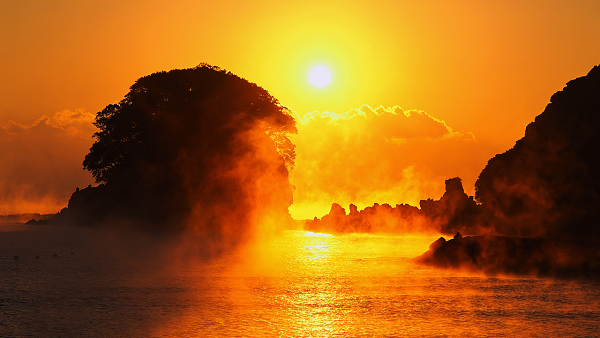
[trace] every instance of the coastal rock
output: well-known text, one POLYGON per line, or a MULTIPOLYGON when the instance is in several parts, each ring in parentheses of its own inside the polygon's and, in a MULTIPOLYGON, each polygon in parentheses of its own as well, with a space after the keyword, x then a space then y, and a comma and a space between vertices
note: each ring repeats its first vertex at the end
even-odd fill
POLYGON ((600 66, 595 66, 587 75, 568 82, 565 88, 552 96, 544 111, 527 126, 524 137, 516 142, 513 148, 490 159, 480 175, 475 185, 476 200, 481 203, 483 216, 480 223, 494 229, 498 234, 523 237, 543 237, 600 241, 600 174, 600 158, 597 154, 600 144, 600 72, 600 66))
POLYGON ((511 275, 545 277, 591 279, 600 279, 600 243, 588 241, 562 240, 538 238, 528 238, 497 236, 468 236, 460 238, 458 233, 453 240, 445 241, 442 237, 430 245, 429 250, 413 260, 417 263, 447 269, 463 269, 474 272, 481 272, 491 276, 500 275, 511 275))

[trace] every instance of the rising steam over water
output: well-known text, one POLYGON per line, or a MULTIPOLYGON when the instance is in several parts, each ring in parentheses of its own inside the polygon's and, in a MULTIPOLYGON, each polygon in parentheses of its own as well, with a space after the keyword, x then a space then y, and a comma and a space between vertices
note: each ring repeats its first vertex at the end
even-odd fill
POLYGON ((179 259, 175 250, 166 245, 149 250, 149 245, 137 246, 97 229, 49 227, 35 227, 20 231, 0 232, 0 335, 4 336, 241 337, 279 336, 284 337, 461 336, 528 336, 533 337, 594 336, 600 328, 600 284, 596 282, 563 281, 526 278, 490 278, 437 270, 412 264, 409 259, 424 252, 435 237, 403 237, 350 234, 337 236, 290 230, 277 237, 235 253, 214 259, 179 259))

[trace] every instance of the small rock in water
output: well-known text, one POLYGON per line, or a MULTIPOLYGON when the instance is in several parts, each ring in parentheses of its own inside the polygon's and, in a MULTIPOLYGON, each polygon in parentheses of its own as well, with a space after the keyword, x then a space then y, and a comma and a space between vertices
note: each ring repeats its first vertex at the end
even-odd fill
POLYGON ((36 259, 40 259, 40 256, 38 255, 37 254, 36 259))
POLYGON ((74 255, 74 252, 72 252, 69 254, 74 255))
POLYGON ((58 257, 58 255, 56 253, 52 256, 54 257, 58 257))
POLYGON ((19 260, 19 256, 14 256, 14 260, 19 260))

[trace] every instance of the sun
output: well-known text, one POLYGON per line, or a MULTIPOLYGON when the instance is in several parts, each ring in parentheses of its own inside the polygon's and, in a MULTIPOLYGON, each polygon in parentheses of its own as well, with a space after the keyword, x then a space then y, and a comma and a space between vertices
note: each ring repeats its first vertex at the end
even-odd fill
POLYGON ((326 67, 322 65, 319 65, 312 68, 309 73, 308 76, 310 82, 313 86, 321 88, 326 86, 330 83, 331 79, 331 74, 330 70, 326 67))

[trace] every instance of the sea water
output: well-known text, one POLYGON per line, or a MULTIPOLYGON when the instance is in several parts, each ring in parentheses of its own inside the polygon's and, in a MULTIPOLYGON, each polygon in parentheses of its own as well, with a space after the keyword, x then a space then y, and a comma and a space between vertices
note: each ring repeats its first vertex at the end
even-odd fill
POLYGON ((42 226, 17 226, 0 232, 0 336, 29 337, 467 337, 600 337, 600 283, 589 281, 566 281, 548 279, 477 276, 463 272, 440 270, 413 264, 410 259, 423 253, 437 237, 408 237, 356 234, 334 236, 295 230, 286 231, 250 248, 216 258, 180 259, 181 251, 150 250, 138 247, 136 243, 89 229, 42 226))

